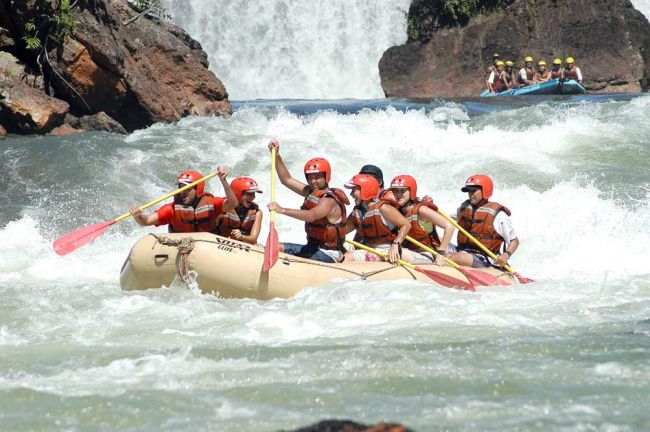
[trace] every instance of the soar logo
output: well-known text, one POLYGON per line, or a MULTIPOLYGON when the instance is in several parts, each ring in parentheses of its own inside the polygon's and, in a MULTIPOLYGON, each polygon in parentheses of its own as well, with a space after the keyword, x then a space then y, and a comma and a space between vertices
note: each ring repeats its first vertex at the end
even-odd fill
POLYGON ((242 244, 234 241, 230 239, 220 238, 222 237, 216 237, 216 242, 218 245, 218 249, 228 251, 226 252, 231 252, 235 249, 244 250, 242 251, 248 252, 251 250, 251 246, 242 244))

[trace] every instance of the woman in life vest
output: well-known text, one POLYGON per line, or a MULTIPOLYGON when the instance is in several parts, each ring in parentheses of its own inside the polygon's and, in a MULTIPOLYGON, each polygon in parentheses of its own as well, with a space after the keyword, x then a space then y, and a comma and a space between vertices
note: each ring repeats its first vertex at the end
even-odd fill
POLYGON ((251 244, 256 244, 258 238, 260 233, 263 216, 262 212, 254 201, 257 193, 262 193, 256 181, 249 177, 237 177, 231 182, 231 186, 238 200, 239 204, 233 209, 223 214, 219 219, 218 223, 220 235, 251 244))
POLYGON ((564 77, 568 79, 572 79, 577 81, 578 83, 582 84, 582 76, 580 68, 576 65, 573 57, 567 57, 565 61, 566 65, 564 69, 564 77))
MULTIPOLYGON (((225 198, 213 196, 205 191, 205 184, 201 183, 194 187, 175 196, 173 202, 164 205, 156 211, 148 215, 144 215, 138 207, 133 207, 129 210, 136 222, 141 226, 162 225, 168 225, 169 232, 206 232, 217 233, 217 220, 219 216, 235 207, 237 203, 237 199, 226 179, 228 172, 225 167, 219 166, 216 171, 226 194, 225 198)), ((198 171, 185 171, 178 176, 178 187, 180 188, 196 181, 204 176, 198 171)))
POLYGON ((525 66, 520 69, 518 76, 518 84, 521 86, 531 85, 534 84, 534 76, 535 72, 533 69, 533 56, 525 56, 525 66))
POLYGON ((269 150, 276 149, 276 165, 278 177, 283 185, 304 198, 303 206, 299 209, 283 208, 275 202, 268 203, 268 210, 276 212, 305 222, 305 229, 307 236, 307 244, 287 243, 279 243, 279 251, 294 255, 329 263, 340 262, 343 258, 347 215, 346 206, 350 202, 342 190, 328 187, 331 176, 331 166, 327 160, 319 157, 310 159, 305 165, 303 170, 307 184, 292 177, 279 153, 279 141, 273 140, 268 144, 269 150))
POLYGON ((550 80, 551 79, 551 75, 550 71, 546 69, 546 63, 543 59, 538 62, 538 68, 534 76, 534 81, 537 82, 546 82, 550 80))
POLYGON ((457 223, 468 232, 483 245, 497 256, 497 261, 495 262, 466 236, 462 232, 458 232, 457 241, 458 252, 450 254, 450 259, 463 266, 484 267, 507 264, 509 259, 515 252, 520 244, 510 219, 510 211, 499 203, 488 201, 493 192, 493 183, 490 177, 486 175, 476 174, 467 179, 461 191, 468 193, 468 200, 462 203, 457 212, 457 223))
POLYGON ((515 64, 509 60, 505 62, 504 81, 506 84, 507 89, 517 88, 518 86, 516 75, 513 69, 515 64))
POLYGON ((504 76, 505 73, 504 68, 505 65, 503 61, 500 60, 496 62, 496 69, 488 78, 488 82, 490 85, 490 92, 494 93, 498 93, 507 89, 507 82, 504 76))
POLYGON ((564 78, 564 71, 562 67, 562 61, 560 58, 556 58, 553 60, 553 64, 551 72, 551 79, 557 79, 564 78))
MULTIPOLYGON (((348 217, 346 232, 356 230, 360 242, 388 255, 388 260, 394 264, 401 256, 401 247, 411 228, 407 220, 397 209, 397 203, 394 199, 386 198, 378 198, 379 184, 374 177, 364 174, 358 174, 345 184, 345 187, 351 189, 350 196, 354 199, 355 207, 348 217)), ((381 259, 374 254, 361 250, 346 253, 345 259, 352 261, 377 261, 381 259)))
POLYGON ((438 251, 438 255, 434 258, 431 253, 421 249, 407 240, 404 244, 405 250, 402 258, 410 263, 428 264, 433 261, 439 265, 446 265, 444 257, 449 251, 449 245, 455 229, 451 223, 437 212, 438 208, 431 200, 420 200, 417 196, 417 182, 411 175, 399 175, 392 180, 390 185, 398 204, 399 210, 406 218, 411 226, 409 236, 438 251), (441 241, 435 227, 443 228, 443 236, 441 241))

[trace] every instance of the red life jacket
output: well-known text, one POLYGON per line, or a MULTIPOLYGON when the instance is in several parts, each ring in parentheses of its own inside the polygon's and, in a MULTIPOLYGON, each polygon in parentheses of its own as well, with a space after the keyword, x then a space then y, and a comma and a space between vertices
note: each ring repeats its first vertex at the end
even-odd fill
POLYGON ((328 220, 327 216, 315 221, 305 223, 305 230, 307 234, 307 243, 318 244, 322 249, 344 250, 343 246, 345 241, 347 218, 347 214, 345 205, 349 204, 349 200, 342 190, 335 188, 311 191, 305 199, 301 209, 308 210, 317 206, 321 198, 327 197, 333 199, 340 208, 341 217, 338 223, 332 223, 328 220))
POLYGON ((565 78, 577 80, 578 79, 577 70, 578 67, 575 63, 574 66, 571 68, 565 68, 564 73, 565 78))
POLYGON ((494 72, 494 80, 492 84, 492 88, 494 92, 498 93, 506 89, 507 87, 503 82, 503 76, 504 72, 503 70, 500 74, 496 69, 494 72))
POLYGON ((251 203, 249 208, 247 209, 240 204, 234 209, 227 212, 220 218, 219 227, 219 235, 226 237, 231 237, 232 231, 236 229, 240 230, 243 235, 250 235, 252 229, 256 219, 256 215, 259 210, 259 206, 255 203, 251 203))
POLYGON ((217 215, 214 208, 213 200, 214 196, 208 193, 204 193, 197 202, 195 206, 186 206, 180 203, 174 202, 174 215, 168 227, 169 232, 211 232, 216 234, 217 228, 217 215))
MULTIPOLYGON (((436 249, 440 244, 440 240, 436 231, 435 224, 431 233, 425 230, 420 223, 418 213, 421 206, 425 206, 437 212, 438 208, 435 204, 425 201, 416 200, 410 210, 404 215, 411 225, 411 229, 409 232, 409 236, 430 247, 436 249)), ((420 248, 412 243, 408 241, 404 243, 404 247, 413 250, 420 250, 420 248)))
MULTIPOLYGON (((500 211, 504 211, 509 217, 511 213, 509 209, 495 202, 487 202, 477 208, 472 207, 467 199, 461 206, 458 216, 458 224, 484 245, 484 246, 495 254, 498 254, 503 243, 504 239, 498 234, 494 228, 494 222, 495 218, 500 211)), ((485 253, 461 232, 457 232, 458 249, 484 254, 485 253)))
POLYGON ((397 208, 398 204, 394 199, 391 199, 384 195, 387 198, 376 199, 369 204, 366 212, 362 215, 360 208, 358 206, 354 208, 351 215, 360 242, 368 245, 383 244, 388 244, 397 237, 398 227, 391 229, 385 225, 382 219, 380 211, 381 206, 387 204, 397 208))

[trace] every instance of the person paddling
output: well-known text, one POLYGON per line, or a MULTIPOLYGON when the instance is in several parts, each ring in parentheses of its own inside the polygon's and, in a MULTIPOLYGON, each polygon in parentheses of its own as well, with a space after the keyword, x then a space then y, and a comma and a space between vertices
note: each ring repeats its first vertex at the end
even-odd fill
POLYGON ((530 85, 534 84, 534 71, 532 67, 533 63, 533 56, 525 56, 525 66, 519 70, 518 79, 518 84, 521 86, 530 85))
POLYGON ((390 187, 397 201, 400 211, 406 218, 411 226, 409 236, 423 244, 438 251, 438 255, 434 258, 431 253, 423 250, 418 246, 408 241, 404 244, 405 248, 403 259, 409 263, 427 264, 433 261, 439 265, 446 265, 444 257, 449 251, 450 242, 455 229, 451 223, 437 212, 438 208, 431 200, 420 200, 417 196, 417 182, 411 175, 400 175, 391 180, 390 187), (444 232, 442 240, 438 236, 436 227, 440 227, 444 232))
POLYGON ((493 192, 493 181, 488 175, 476 174, 467 179, 461 191, 468 193, 468 200, 462 203, 457 212, 458 224, 498 257, 495 262, 489 257, 463 233, 459 232, 457 237, 458 243, 457 247, 458 252, 451 254, 449 258, 462 266, 470 266, 476 268, 507 264, 509 260, 519 246, 519 241, 509 218, 511 214, 510 210, 499 203, 488 201, 493 192))
MULTIPOLYGON (((139 226, 168 225, 169 232, 204 232, 217 233, 217 220, 220 215, 234 208, 237 204, 237 198, 226 180, 228 172, 224 166, 218 166, 217 173, 227 197, 216 197, 205 191, 205 184, 201 183, 194 187, 174 197, 174 202, 166 204, 153 213, 146 215, 137 207, 132 207, 129 211, 139 226)), ((178 176, 178 184, 179 188, 201 179, 203 175, 197 171, 185 171, 178 176)))
MULTIPOLYGON (((397 209, 397 202, 390 198, 378 198, 379 190, 379 184, 375 178, 366 174, 358 174, 346 183, 345 187, 351 189, 350 195, 354 200, 355 206, 347 221, 346 232, 357 231, 359 242, 371 247, 387 255, 391 263, 395 263, 401 256, 401 247, 411 228, 407 220, 397 209)), ((345 255, 345 260, 354 261, 374 261, 381 260, 375 254, 361 250, 356 250, 345 255)))
POLYGON ((282 184, 297 194, 305 198, 301 209, 284 208, 275 202, 268 203, 268 210, 276 212, 305 222, 305 230, 307 234, 307 244, 285 243, 279 243, 279 251, 294 255, 329 263, 340 262, 343 257, 347 217, 346 206, 350 202, 342 190, 328 187, 331 177, 331 167, 327 160, 319 157, 310 159, 304 166, 304 173, 307 184, 292 177, 279 153, 280 145, 278 141, 274 140, 268 144, 269 150, 276 149, 276 165, 278 177, 282 184))
POLYGON ((259 207, 254 201, 256 193, 262 193, 256 181, 249 177, 236 177, 231 183, 231 187, 235 194, 239 203, 235 208, 226 212, 218 220, 219 235, 252 244, 256 244, 258 238, 260 233, 263 214, 259 207))
POLYGON ((562 67, 562 61, 560 58, 556 58, 553 60, 553 64, 551 72, 551 79, 557 79, 564 78, 564 71, 562 67))
POLYGON ((564 69, 564 77, 568 79, 575 79, 578 83, 582 84, 582 74, 580 68, 576 65, 573 57, 567 57, 565 60, 566 65, 564 69))
POLYGON ((534 80, 536 82, 546 82, 550 80, 551 79, 551 75, 550 71, 546 69, 546 63, 543 59, 538 62, 538 68, 536 72, 535 71, 534 80))

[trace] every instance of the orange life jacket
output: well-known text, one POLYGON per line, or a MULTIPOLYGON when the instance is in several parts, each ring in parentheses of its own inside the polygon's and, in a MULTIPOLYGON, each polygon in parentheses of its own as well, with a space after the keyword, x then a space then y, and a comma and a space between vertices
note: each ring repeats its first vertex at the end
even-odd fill
POLYGON ((213 195, 205 192, 194 206, 187 206, 177 202, 174 203, 174 215, 168 227, 169 232, 209 232, 216 233, 217 229, 217 215, 214 208, 213 201, 213 195))
POLYGON ((385 225, 382 219, 380 211, 381 206, 387 204, 397 208, 398 205, 396 200, 388 198, 386 193, 385 198, 376 199, 369 204, 365 213, 362 215, 361 210, 357 205, 350 216, 353 217, 353 222, 357 232, 357 237, 361 243, 370 245, 379 244, 388 244, 397 237, 398 227, 391 229, 385 225))
MULTIPOLYGON (((430 247, 436 249, 440 244, 440 240, 436 231, 435 224, 431 233, 427 232, 420 223, 418 213, 421 206, 425 206, 437 212, 438 208, 435 204, 425 201, 416 200, 410 210, 404 215, 411 225, 411 229, 409 232, 409 236, 430 247)), ((404 243, 404 247, 414 250, 420 250, 420 248, 412 243, 408 241, 404 243)))
POLYGON ((315 221, 305 223, 305 230, 307 234, 307 242, 317 244, 323 249, 344 250, 343 246, 345 241, 347 218, 347 214, 345 205, 350 203, 343 190, 335 188, 328 189, 311 191, 305 199, 301 209, 308 210, 316 207, 321 198, 327 197, 333 199, 340 208, 341 217, 338 223, 332 223, 328 220, 327 216, 315 221))
MULTIPOLYGON (((461 206, 458 216, 458 224, 484 245, 484 246, 495 254, 498 254, 503 243, 504 239, 498 234, 494 228, 494 222, 495 218, 500 211, 504 211, 509 217, 511 213, 509 209, 495 202, 487 202, 477 208, 473 208, 467 199, 461 206)), ((471 240, 461 232, 457 232, 458 249, 484 254, 471 240)))
POLYGON ((227 212, 220 218, 219 227, 219 235, 226 237, 231 237, 232 231, 236 229, 240 230, 243 235, 250 235, 252 229, 256 219, 256 215, 259 210, 259 206, 255 203, 251 203, 247 209, 240 204, 234 209, 227 212))
POLYGON ((572 68, 565 68, 564 70, 564 74, 565 78, 577 80, 578 79, 577 70, 578 67, 575 63, 572 68))

